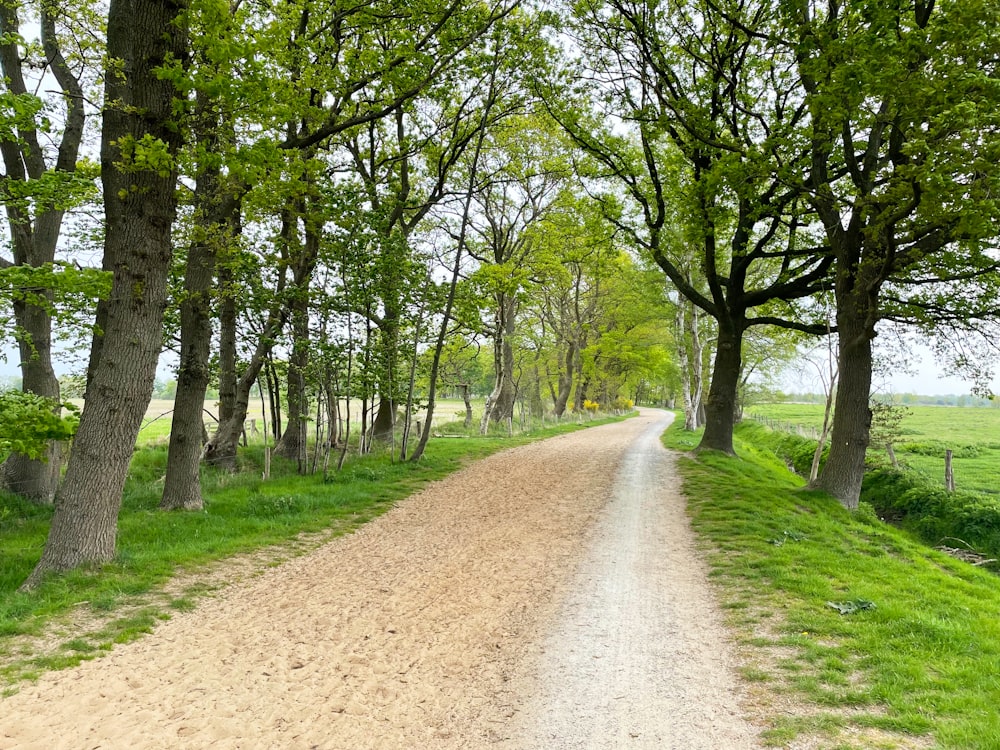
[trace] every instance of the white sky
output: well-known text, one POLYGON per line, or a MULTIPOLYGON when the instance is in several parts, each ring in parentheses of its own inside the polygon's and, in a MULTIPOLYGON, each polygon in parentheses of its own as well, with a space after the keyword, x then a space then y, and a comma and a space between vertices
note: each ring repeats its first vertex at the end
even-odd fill
MULTIPOLYGON (((959 378, 950 376, 936 363, 930 349, 917 345, 909 352, 912 360, 909 365, 913 372, 909 373, 900 369, 874 383, 874 389, 880 392, 889 391, 896 394, 910 393, 927 396, 950 395, 963 395, 971 393, 971 384, 959 378)), ((814 393, 823 392, 823 387, 813 368, 805 369, 790 368, 782 380, 781 387, 785 392, 814 393)), ((995 377, 991 386, 992 393, 1000 394, 1000 377, 995 377)))

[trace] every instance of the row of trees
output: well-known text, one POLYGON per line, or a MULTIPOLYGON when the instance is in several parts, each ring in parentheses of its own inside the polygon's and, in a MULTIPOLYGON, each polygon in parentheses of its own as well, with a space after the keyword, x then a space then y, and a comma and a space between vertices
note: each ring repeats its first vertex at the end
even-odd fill
POLYGON ((326 442, 347 445, 351 417, 339 410, 344 398, 362 400, 361 446, 403 435, 402 454, 418 459, 427 443, 438 382, 467 390, 481 344, 492 345, 495 381, 482 426, 511 419, 517 401, 533 412, 581 408, 585 398, 606 402, 661 391, 671 374, 662 280, 642 267, 579 191, 569 141, 539 109, 527 74, 550 70, 554 59, 543 16, 514 2, 480 3, 256 4, 114 0, 108 5, 25 2, 7 3, 1 15, 6 108, 0 144, 8 173, 3 187, 13 254, 0 271, 11 298, 25 389, 58 403, 61 393, 52 366, 53 336, 67 333, 96 306, 81 419, 61 482, 59 444, 52 440, 46 456, 14 452, 2 465, 3 481, 26 496, 56 503, 49 539, 29 587, 47 573, 113 558, 121 489, 164 343, 180 358, 162 508, 201 508, 200 462, 232 470, 254 388, 270 390, 278 453, 303 456, 310 419, 327 423, 326 442), (418 375, 428 384, 423 432, 407 446, 409 419, 398 425, 399 411, 413 408, 418 375), (210 383, 218 388, 219 424, 205 444, 202 410, 210 383), (100 166, 88 160, 88 142, 100 141, 100 166), (34 40, 19 30, 36 21, 41 35, 34 40), (90 267, 88 252, 103 258, 100 271, 90 267))
MULTIPOLYGON (((314 406, 332 443, 351 427, 338 409, 343 397, 362 399, 361 443, 396 438, 399 410, 411 411, 418 371, 427 373, 426 409, 432 414, 439 382, 463 386, 462 353, 482 342, 492 346, 494 380, 481 426, 511 418, 517 400, 539 412, 547 399, 556 413, 589 400, 675 396, 685 407, 687 426, 706 425, 701 447, 732 452, 741 391, 753 370, 806 335, 839 335, 840 378, 829 459, 817 482, 850 506, 857 502, 869 433, 872 344, 879 321, 891 320, 935 331, 969 329, 996 314, 998 96, 995 0, 861 0, 583 0, 554 15, 511 0, 489 2, 229 3, 224 0, 113 0, 108 4, 22 0, 0 9, 0 61, 5 81, 0 151, 12 259, 0 261, 0 279, 10 291, 25 390, 59 402, 51 361, 52 337, 98 300, 86 380, 86 403, 61 485, 57 442, 42 457, 14 454, 2 465, 5 482, 38 499, 57 497, 50 538, 29 586, 46 573, 111 559, 122 485, 164 340, 180 357, 163 508, 200 508, 199 463, 233 469, 253 387, 263 384, 287 410, 277 450, 300 458, 314 406), (220 424, 203 444, 203 407, 209 383, 218 383, 220 424), (97 241, 102 271, 89 268, 84 249, 97 241), (87 143, 100 139, 100 165, 88 160, 87 143), (55 263, 61 237, 74 262, 55 263), (38 26, 37 40, 19 31, 29 19, 38 26)), ((412 441, 404 418, 402 455, 419 459, 431 432, 429 417, 412 441)))

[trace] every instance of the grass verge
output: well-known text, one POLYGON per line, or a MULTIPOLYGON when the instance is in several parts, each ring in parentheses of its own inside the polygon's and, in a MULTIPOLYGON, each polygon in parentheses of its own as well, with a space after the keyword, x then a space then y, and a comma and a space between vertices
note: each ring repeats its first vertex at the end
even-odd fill
POLYGON ((52 578, 30 592, 17 591, 41 555, 52 509, 39 507, 0 492, 0 691, 11 692, 19 681, 33 678, 45 670, 69 667, 151 630, 158 620, 194 607, 198 599, 234 578, 231 570, 213 577, 210 567, 233 556, 243 556, 237 578, 313 548, 334 536, 347 533, 389 509, 397 501, 488 453, 621 418, 552 425, 513 437, 432 440, 419 463, 393 461, 387 454, 352 457, 339 474, 299 476, 292 463, 274 459, 270 479, 261 480, 262 449, 252 447, 241 454, 242 472, 228 475, 206 467, 201 475, 206 506, 204 512, 163 512, 158 509, 166 463, 166 448, 154 445, 136 450, 119 515, 118 555, 113 563, 52 578))
MULTIPOLYGON (((906 748, 929 747, 995 750, 1000 743, 1000 587, 995 576, 930 549, 877 519, 871 511, 851 514, 825 494, 804 490, 802 481, 775 455, 742 438, 742 426, 736 436, 738 458, 708 452, 681 458, 680 465, 693 526, 706 543, 713 577, 719 584, 730 622, 737 628, 747 660, 743 671, 768 723, 764 738, 775 748, 809 740, 812 748, 906 748), (784 698, 805 706, 786 712, 774 703, 784 698)), ((663 436, 667 447, 689 451, 699 438, 676 425, 663 436)))

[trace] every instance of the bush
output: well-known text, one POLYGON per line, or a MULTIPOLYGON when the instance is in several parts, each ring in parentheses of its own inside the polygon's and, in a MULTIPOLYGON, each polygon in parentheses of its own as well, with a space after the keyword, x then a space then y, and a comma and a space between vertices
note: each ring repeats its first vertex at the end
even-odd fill
POLYGON ((860 498, 873 506, 878 515, 916 534, 929 544, 937 545, 947 538, 959 539, 971 545, 979 551, 992 557, 1000 555, 1000 499, 978 493, 963 491, 950 492, 934 484, 926 477, 918 473, 881 470, 867 474, 860 498))

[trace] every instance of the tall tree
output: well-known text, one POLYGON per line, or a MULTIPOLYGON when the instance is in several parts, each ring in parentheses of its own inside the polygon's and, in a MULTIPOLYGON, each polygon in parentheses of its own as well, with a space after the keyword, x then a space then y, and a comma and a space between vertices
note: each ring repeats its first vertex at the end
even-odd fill
MULTIPOLYGON (((56 22, 63 13, 70 15, 68 7, 49 2, 37 3, 41 51, 27 52, 28 43, 20 34, 21 17, 29 10, 29 2, 0 2, 0 60, 7 113, 0 128, 0 149, 5 169, 1 192, 10 235, 13 264, 38 269, 54 263, 65 211, 79 200, 89 181, 78 170, 79 153, 85 127, 85 98, 82 81, 88 53, 77 56, 76 68, 67 61, 56 22), (44 147, 48 134, 40 138, 44 102, 27 86, 40 65, 42 74, 53 76, 61 92, 58 101, 62 124, 56 148, 44 147)), ((52 365, 52 289, 34 289, 32 296, 13 299, 23 390, 59 402, 59 384, 52 365)), ((53 502, 62 465, 60 443, 52 441, 40 458, 14 453, 0 466, 0 485, 37 502, 53 502)), ((74 21, 87 25, 84 13, 74 21)), ((0 267, 9 262, 0 258, 0 267)), ((85 42, 78 49, 87 50, 85 42)))
POLYGON ((872 344, 879 318, 922 322, 935 319, 957 323, 996 314, 998 260, 992 248, 1000 213, 1000 174, 995 166, 1000 149, 1000 40, 993 31, 1000 22, 1000 6, 988 0, 828 3, 798 1, 782 5, 810 120, 805 140, 810 158, 802 188, 821 222, 835 260, 836 327, 839 333, 839 380, 829 456, 816 484, 850 507, 857 507, 871 422, 872 344))
POLYGON ((607 214, 662 270, 683 295, 717 321, 717 337, 711 383, 706 406, 707 425, 699 447, 733 452, 732 436, 741 363, 743 333, 753 325, 776 324, 822 332, 818 325, 758 310, 770 300, 792 300, 810 296, 824 284, 831 262, 825 248, 812 242, 806 230, 810 221, 795 190, 786 186, 787 175, 802 159, 790 137, 807 114, 796 100, 794 83, 789 76, 795 60, 774 41, 773 3, 768 0, 657 2, 653 0, 588 0, 574 6, 570 29, 582 51, 568 72, 571 95, 541 81, 549 109, 575 141, 597 164, 596 175, 614 184, 606 198, 607 214), (689 245, 696 248, 702 283, 692 285, 685 271, 689 245), (673 243, 672 223, 684 226, 687 243, 673 243), (629 202, 624 211, 618 204, 620 194, 629 202), (581 101, 576 92, 590 93, 581 101))
POLYGON ((505 422, 512 418, 516 397, 514 338, 519 310, 530 278, 530 269, 540 224, 556 207, 560 197, 568 196, 571 173, 564 143, 547 118, 531 113, 507 120, 484 144, 482 154, 483 183, 473 198, 477 208, 470 223, 469 253, 480 265, 474 277, 489 304, 487 329, 494 347, 495 386, 487 401, 480 427, 485 434, 490 422, 505 422))
POLYGON ((65 480, 57 495, 50 530, 41 559, 24 586, 35 586, 47 573, 110 560, 115 556, 117 523, 124 483, 141 421, 151 394, 159 352, 168 274, 171 262, 171 232, 176 206, 176 158, 181 130, 176 119, 176 75, 170 74, 186 57, 186 34, 178 19, 184 5, 174 0, 111 0, 108 10, 105 94, 101 147, 101 162, 106 224, 103 267, 114 275, 102 325, 95 338, 86 401, 69 459, 65 480))
POLYGON ((190 157, 195 184, 191 198, 190 237, 184 262, 183 289, 179 306, 180 327, 179 360, 163 493, 160 504, 161 509, 201 510, 203 506, 199 467, 203 441, 205 396, 212 374, 210 364, 217 260, 231 255, 231 248, 240 233, 242 185, 234 180, 228 167, 236 141, 232 111, 233 61, 214 52, 212 43, 232 36, 233 17, 224 6, 206 4, 188 13, 187 23, 192 39, 192 63, 188 74, 194 89, 189 129, 191 134, 190 157))

